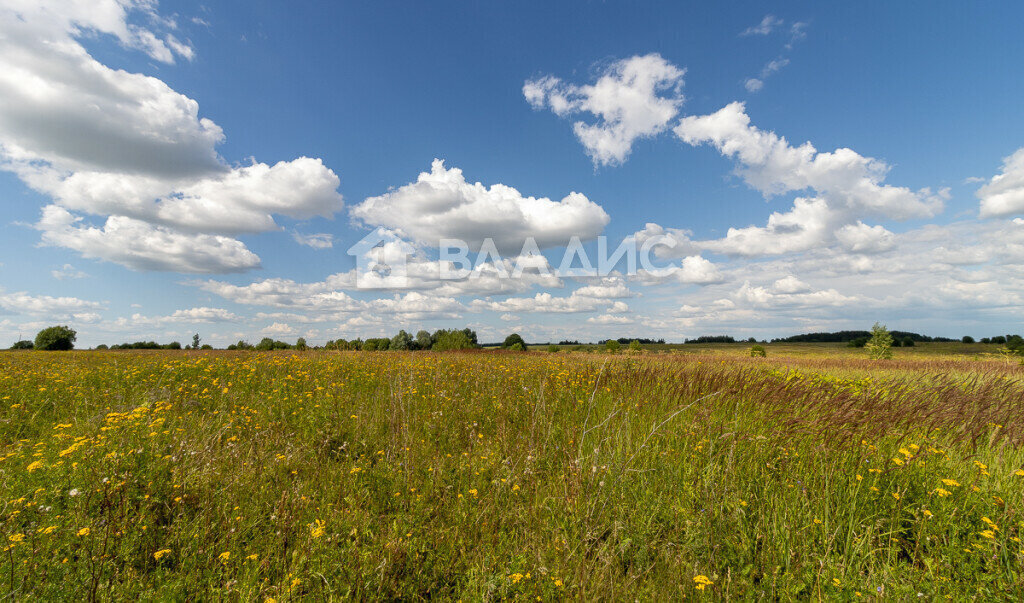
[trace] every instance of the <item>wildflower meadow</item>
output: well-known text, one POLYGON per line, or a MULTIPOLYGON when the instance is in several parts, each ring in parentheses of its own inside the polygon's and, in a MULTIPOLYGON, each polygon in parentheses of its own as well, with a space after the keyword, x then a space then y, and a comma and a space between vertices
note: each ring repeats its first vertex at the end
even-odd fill
POLYGON ((470 600, 965 599, 973 597, 1013 600, 1023 596, 1024 389, 1018 364, 917 351, 887 361, 828 354, 779 355, 770 347, 767 357, 703 350, 696 353, 398 352, 7 352, 0 354, 0 530, 0 589, 11 599, 76 600, 470 600))

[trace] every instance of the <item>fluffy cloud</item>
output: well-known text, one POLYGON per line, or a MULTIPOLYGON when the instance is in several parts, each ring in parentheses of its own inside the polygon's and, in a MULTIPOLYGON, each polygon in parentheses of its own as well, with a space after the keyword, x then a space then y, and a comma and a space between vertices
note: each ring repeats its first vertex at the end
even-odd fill
POLYGON ((523 89, 524 98, 536 109, 550 108, 559 118, 581 112, 592 113, 597 119, 596 123, 574 122, 574 132, 596 165, 614 165, 623 163, 630 153, 635 140, 656 135, 666 130, 670 121, 675 118, 683 101, 681 93, 685 71, 673 65, 656 53, 616 61, 605 67, 594 84, 586 85, 569 84, 551 75, 525 82, 523 89))
POLYGON ((76 269, 72 264, 64 264, 60 269, 52 270, 51 275, 58 280, 63 280, 84 278, 89 275, 83 271, 76 269))
POLYGON ((200 117, 198 103, 151 76, 112 69, 94 59, 77 39, 97 35, 111 36, 127 49, 141 50, 157 61, 172 63, 175 55, 192 60, 193 47, 158 28, 173 28, 173 21, 159 16, 150 0, 49 0, 37 2, 10 1, 0 7, 0 168, 14 172, 30 187, 53 198, 54 206, 65 212, 55 220, 56 213, 48 207, 37 227, 43 231, 43 242, 138 269, 189 272, 230 272, 259 266, 258 258, 230 235, 276 230, 273 214, 299 218, 332 215, 342 208, 338 177, 319 160, 304 157, 271 165, 256 162, 240 167, 229 166, 214 149, 225 138, 222 129, 209 119, 200 117), (104 228, 69 227, 78 218, 69 211, 107 218, 104 228), (147 28, 130 23, 130 16, 141 14, 151 26, 147 28), (161 258, 158 246, 169 243, 174 247, 161 258), (125 241, 128 232, 142 240, 125 241))
POLYGON ((682 141, 695 146, 708 143, 724 155, 737 160, 736 172, 747 184, 767 197, 795 191, 813 191, 814 197, 797 197, 791 210, 771 214, 766 227, 731 228, 724 239, 697 243, 699 247, 723 253, 749 256, 802 251, 827 244, 837 238, 856 245, 865 237, 875 239, 874 246, 887 237, 877 229, 869 232, 859 219, 868 216, 899 220, 934 216, 941 211, 947 192, 934 193, 928 189, 915 191, 882 183, 889 168, 884 162, 860 155, 851 149, 841 148, 831 152, 818 152, 809 141, 795 148, 785 138, 751 125, 743 103, 733 102, 713 114, 683 118, 673 131, 682 141))
POLYGON ((571 193, 558 202, 545 198, 525 197, 516 189, 500 183, 487 187, 480 183, 469 184, 459 168, 445 168, 442 160, 434 159, 429 173, 421 173, 416 181, 376 197, 371 197, 351 209, 352 216, 369 225, 396 229, 426 245, 436 245, 443 238, 464 240, 477 250, 485 238, 492 238, 501 251, 519 251, 527 237, 533 237, 541 248, 565 244, 575 235, 583 239, 596 237, 610 220, 608 214, 598 205, 579 193, 571 193))
POLYGON ((5 293, 0 289, 0 308, 12 313, 51 317, 63 317, 87 315, 91 311, 103 310, 106 306, 106 302, 95 302, 67 296, 57 297, 42 295, 31 295, 26 292, 5 293))
POLYGON ((83 257, 103 259, 136 270, 167 271, 198 273, 221 273, 245 271, 259 266, 261 261, 238 240, 223 236, 204 234, 187 234, 163 227, 154 226, 139 220, 118 216, 109 216, 101 228, 83 224, 82 219, 55 205, 44 206, 42 218, 35 227, 42 231, 42 243, 68 248, 79 252, 83 257))
POLYGON ((1004 159, 1001 172, 993 177, 989 182, 978 190, 977 195, 980 201, 980 215, 984 218, 1001 217, 1024 213, 1024 148, 1022 148, 1004 159))

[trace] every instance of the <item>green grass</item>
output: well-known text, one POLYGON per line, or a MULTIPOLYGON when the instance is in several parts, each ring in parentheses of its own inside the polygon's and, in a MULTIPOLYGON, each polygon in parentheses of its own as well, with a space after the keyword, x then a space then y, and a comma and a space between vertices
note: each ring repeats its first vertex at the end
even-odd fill
POLYGON ((14 598, 61 599, 427 599, 729 599, 982 598, 1019 599, 1024 593, 1021 575, 1024 483, 1021 369, 1015 364, 923 352, 920 346, 890 362, 871 362, 837 347, 785 355, 771 345, 766 360, 745 357, 740 345, 693 354, 401 353, 0 353, 0 468, 4 551, 0 557, 0 587, 14 598))

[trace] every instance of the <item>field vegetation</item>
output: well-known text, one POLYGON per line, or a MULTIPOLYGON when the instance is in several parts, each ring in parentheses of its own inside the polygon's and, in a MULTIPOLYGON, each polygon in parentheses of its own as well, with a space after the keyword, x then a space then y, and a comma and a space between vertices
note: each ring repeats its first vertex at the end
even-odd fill
POLYGON ((839 344, 768 344, 766 357, 751 357, 749 343, 654 353, 648 348, 609 353, 482 351, 449 352, 237 351, 0 352, 0 540, 0 588, 7 597, 53 600, 210 599, 249 601, 315 599, 609 600, 990 598, 1019 601, 1024 594, 1024 450, 1024 388, 1020 364, 987 355, 922 344, 880 362, 839 344))

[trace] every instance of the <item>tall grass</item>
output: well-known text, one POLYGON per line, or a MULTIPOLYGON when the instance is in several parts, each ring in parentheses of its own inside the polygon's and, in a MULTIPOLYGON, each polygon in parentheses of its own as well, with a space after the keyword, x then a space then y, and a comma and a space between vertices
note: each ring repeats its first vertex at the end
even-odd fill
POLYGON ((610 357, 597 355, 474 353, 0 353, 0 487, 3 493, 0 587, 14 598, 71 599, 440 599, 867 598, 1021 598, 1024 401, 1019 368, 996 363, 944 359, 877 363, 835 358, 757 359, 711 355, 610 357))

